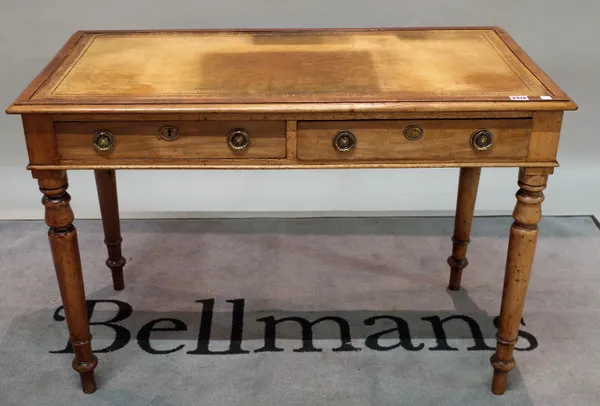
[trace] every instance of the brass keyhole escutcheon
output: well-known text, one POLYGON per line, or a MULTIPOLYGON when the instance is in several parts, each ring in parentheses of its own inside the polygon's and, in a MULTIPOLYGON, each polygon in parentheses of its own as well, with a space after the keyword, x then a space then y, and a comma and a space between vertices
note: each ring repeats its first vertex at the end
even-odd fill
POLYGON ((403 132, 404 137, 409 140, 417 140, 423 137, 424 133, 424 131, 420 126, 414 125, 410 125, 405 128, 403 132))
POLYGON ((164 126, 159 129, 160 137, 162 138, 169 141, 173 141, 179 137, 179 131, 176 127, 172 126, 164 126))
POLYGON ((474 149, 478 151, 486 151, 492 147, 493 141, 493 136, 491 132, 487 130, 483 129, 479 130, 472 134, 471 139, 471 144, 474 149))
POLYGON ((100 152, 106 152, 111 151, 115 148, 116 144, 116 140, 114 136, 110 131, 104 130, 99 130, 94 133, 93 138, 93 145, 96 150, 100 152))
POLYGON ((227 141, 229 148, 235 151, 241 151, 247 149, 249 146, 251 141, 251 137, 249 132, 243 129, 234 129, 229 132, 227 137, 227 141))
POLYGON ((333 138, 332 142, 335 149, 340 152, 345 152, 349 151, 356 145, 357 141, 355 136, 352 132, 348 131, 339 131, 333 138))

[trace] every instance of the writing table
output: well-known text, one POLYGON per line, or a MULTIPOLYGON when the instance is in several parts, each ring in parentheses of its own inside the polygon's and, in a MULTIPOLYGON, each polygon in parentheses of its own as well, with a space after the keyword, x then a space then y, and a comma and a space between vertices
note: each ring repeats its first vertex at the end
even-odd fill
POLYGON ((490 361, 494 369, 492 391, 501 395, 505 390, 508 372, 515 366, 513 354, 532 266, 547 179, 555 167, 563 112, 578 108, 545 74, 503 30, 496 27, 461 28, 298 30, 85 31, 75 33, 53 59, 8 109, 8 113, 21 114, 30 162, 28 168, 39 183, 52 253, 74 353, 73 368, 80 374, 84 393, 95 392, 94 372, 98 362, 92 351, 78 243, 67 184, 67 170, 94 169, 114 289, 123 289, 123 267, 115 169, 233 169, 416 168, 460 167, 456 216, 450 267, 450 289, 459 290, 462 272, 468 263, 466 257, 481 167, 519 167, 517 200, 510 234, 496 350, 490 361))

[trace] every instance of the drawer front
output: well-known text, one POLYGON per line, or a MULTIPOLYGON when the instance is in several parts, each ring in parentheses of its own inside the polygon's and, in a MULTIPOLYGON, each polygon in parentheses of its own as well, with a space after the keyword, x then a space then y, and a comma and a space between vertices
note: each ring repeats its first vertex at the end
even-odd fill
POLYGON ((298 145, 297 155, 300 161, 337 161, 354 160, 358 161, 401 160, 439 162, 458 162, 479 161, 488 162, 512 160, 516 161, 525 160, 527 156, 532 123, 530 119, 448 120, 388 120, 366 121, 298 121, 297 141, 298 145), (353 140, 348 141, 348 137, 337 138, 338 148, 334 144, 334 138, 341 132, 349 132, 353 140), (485 136, 491 134, 491 146, 487 146, 485 136), (476 148, 472 143, 472 139, 480 141, 476 148), (348 143, 356 142, 348 150, 348 143), (484 138, 476 138, 475 133, 484 138), (489 133, 479 132, 486 129, 489 133))
POLYGON ((285 121, 207 121, 165 122, 55 122, 55 129, 60 160, 81 161, 88 163, 114 163, 125 160, 140 159, 236 159, 286 158, 285 121), (94 135, 102 131, 109 132, 108 137, 114 139, 114 145, 109 145, 106 151, 100 150, 107 142, 105 137, 96 141, 100 146, 94 146, 94 135), (229 137, 230 133, 237 129, 245 130, 241 134, 243 138, 236 138, 231 146, 228 141, 239 132, 229 137), (244 134, 249 135, 249 143, 245 145, 244 134))

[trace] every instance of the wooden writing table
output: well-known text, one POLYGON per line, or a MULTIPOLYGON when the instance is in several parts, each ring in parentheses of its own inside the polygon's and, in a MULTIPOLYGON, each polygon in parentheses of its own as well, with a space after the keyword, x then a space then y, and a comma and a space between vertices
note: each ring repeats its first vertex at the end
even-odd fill
POLYGON ((66 174, 71 169, 94 169, 114 286, 123 290, 123 265, 115 173, 115 169, 275 169, 460 167, 460 176, 452 254, 448 260, 451 269, 449 289, 459 290, 462 271, 468 264, 466 255, 481 167, 519 167, 517 200, 510 235, 496 351, 490 360, 494 370, 492 391, 499 395, 505 392, 508 372, 514 367, 513 353, 532 266, 547 178, 555 168, 563 111, 578 107, 561 91, 502 29, 491 27, 431 29, 289 30, 247 31, 103 31, 77 32, 7 111, 22 116, 32 175, 38 180, 49 229, 49 239, 75 357, 72 367, 80 373, 84 393, 95 392, 94 370, 98 360, 92 353, 80 257, 66 174))

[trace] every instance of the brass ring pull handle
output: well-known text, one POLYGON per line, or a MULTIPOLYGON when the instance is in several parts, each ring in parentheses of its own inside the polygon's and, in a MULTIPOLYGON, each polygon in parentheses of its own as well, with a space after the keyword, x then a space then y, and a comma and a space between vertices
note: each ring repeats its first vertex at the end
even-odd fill
POLYGON ((116 140, 114 136, 110 131, 104 130, 99 130, 94 133, 92 142, 95 149, 100 152, 106 152, 114 150, 116 144, 116 140))
POLYGON ((478 151, 486 151, 492 147, 493 141, 493 136, 491 132, 487 130, 483 129, 479 130, 472 134, 471 139, 471 144, 474 149, 478 151))
POLYGON ((355 136, 352 132, 348 131, 339 131, 333 138, 333 145, 336 150, 340 152, 345 152, 349 151, 356 145, 357 141, 355 136))
POLYGON ((164 126, 160 128, 159 133, 161 138, 165 140, 170 141, 176 140, 180 136, 179 131, 176 127, 172 126, 164 126))
POLYGON ((234 129, 229 132, 227 137, 227 141, 229 148, 235 151, 241 151, 247 149, 249 146, 251 141, 251 137, 249 132, 243 129, 234 129))
POLYGON ((424 133, 423 129, 420 126, 416 125, 410 125, 405 128, 403 132, 404 137, 409 140, 414 141, 412 140, 417 140, 423 137, 424 133))

